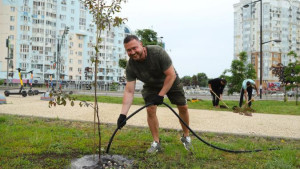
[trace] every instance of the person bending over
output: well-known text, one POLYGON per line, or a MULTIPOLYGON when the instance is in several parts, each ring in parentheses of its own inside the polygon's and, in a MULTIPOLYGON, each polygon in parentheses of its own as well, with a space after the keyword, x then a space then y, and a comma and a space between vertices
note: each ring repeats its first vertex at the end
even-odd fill
POLYGON ((223 100, 222 99, 222 96, 225 85, 226 87, 227 81, 225 79, 217 78, 215 79, 209 80, 208 82, 208 86, 210 90, 210 92, 212 96, 212 103, 214 107, 219 108, 220 108, 219 103, 219 99, 223 100))
POLYGON ((243 99, 244 96, 245 98, 246 103, 248 103, 248 105, 250 108, 252 104, 253 103, 248 101, 252 99, 252 92, 254 87, 258 96, 258 94, 259 94, 257 86, 256 86, 254 81, 251 79, 247 79, 242 82, 242 87, 240 95, 240 99, 239 106, 242 107, 243 99))
MULTIPOLYGON (((188 126, 189 124, 189 115, 188 108, 182 84, 172 64, 171 59, 164 49, 156 45, 143 46, 142 42, 135 35, 128 35, 124 40, 124 46, 129 58, 126 68, 126 76, 127 82, 125 87, 121 112, 117 122, 119 130, 126 124, 124 121, 132 104, 137 79, 143 82, 142 96, 146 104, 151 103, 154 104, 147 107, 147 120, 153 139, 151 146, 147 151, 147 153, 155 153, 162 150, 159 137, 159 122, 156 114, 157 106, 163 103, 164 96, 167 95, 172 104, 176 104, 179 111, 179 115, 188 126)), ((191 139, 189 135, 189 131, 180 121, 183 132, 181 139, 180 139, 186 149, 191 150, 192 148, 191 139)))

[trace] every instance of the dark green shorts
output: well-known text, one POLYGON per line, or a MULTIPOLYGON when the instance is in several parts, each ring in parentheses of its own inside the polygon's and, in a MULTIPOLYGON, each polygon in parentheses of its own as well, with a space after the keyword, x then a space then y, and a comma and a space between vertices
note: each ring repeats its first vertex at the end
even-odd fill
MULTIPOLYGON (((168 97, 172 104, 179 105, 179 106, 186 105, 186 101, 185 94, 184 92, 182 83, 180 83, 176 85, 176 84, 173 85, 167 94, 168 97)), ((148 86, 144 86, 142 91, 142 95, 144 100, 146 104, 151 103, 155 96, 160 92, 161 88, 150 87, 148 86)))

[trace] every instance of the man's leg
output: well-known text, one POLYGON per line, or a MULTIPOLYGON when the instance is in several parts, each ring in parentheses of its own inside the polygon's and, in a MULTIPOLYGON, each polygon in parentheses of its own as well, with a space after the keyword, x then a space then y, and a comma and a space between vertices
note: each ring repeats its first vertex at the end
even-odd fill
POLYGON ((152 135, 154 141, 158 142, 159 144, 159 124, 158 119, 156 115, 157 106, 156 105, 152 105, 148 107, 147 108, 147 119, 148 125, 152 135))
POLYGON ((244 94, 244 89, 241 89, 240 98, 239 107, 242 107, 244 94))
POLYGON ((212 99, 212 103, 215 108, 215 96, 211 91, 212 99))
POLYGON ((252 103, 252 101, 250 101, 252 97, 252 93, 253 89, 252 87, 248 87, 247 89, 248 97, 248 102, 249 100, 248 106, 251 107, 252 103))
MULTIPOLYGON (((179 115, 186 124, 189 125, 189 117, 188 106, 186 105, 177 105, 178 111, 179 111, 179 115)), ((180 123, 182 127, 184 135, 184 137, 189 136, 189 131, 187 127, 180 121, 180 123)))
POLYGON ((217 93, 215 94, 219 97, 216 97, 215 104, 217 108, 220 108, 219 103, 220 93, 217 93))

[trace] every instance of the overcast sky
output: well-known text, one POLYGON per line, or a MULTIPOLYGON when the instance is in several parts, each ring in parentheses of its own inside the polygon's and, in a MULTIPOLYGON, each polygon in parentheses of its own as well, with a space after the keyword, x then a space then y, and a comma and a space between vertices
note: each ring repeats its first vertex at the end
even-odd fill
POLYGON ((166 45, 166 49, 173 61, 173 64, 180 77, 187 76, 185 75, 191 76, 204 71, 209 78, 215 78, 222 74, 225 69, 229 68, 233 57, 233 4, 238 3, 240 0, 128 0, 128 2, 122 5, 122 17, 126 17, 129 19, 126 23, 133 31, 137 29, 152 29, 157 32, 159 37, 162 36, 166 45))

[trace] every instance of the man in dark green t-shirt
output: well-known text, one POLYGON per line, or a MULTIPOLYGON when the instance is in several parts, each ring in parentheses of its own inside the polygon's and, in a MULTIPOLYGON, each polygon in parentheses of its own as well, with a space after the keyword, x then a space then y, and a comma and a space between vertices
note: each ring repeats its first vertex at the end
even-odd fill
MULTIPOLYGON (((122 128, 126 123, 124 121, 132 103, 134 96, 135 87, 137 79, 145 83, 142 91, 142 95, 146 104, 151 103, 154 103, 147 108, 147 121, 154 141, 152 142, 151 147, 146 151, 149 153, 155 153, 161 150, 161 147, 159 137, 159 123, 156 114, 157 106, 163 103, 164 96, 167 95, 172 104, 176 104, 181 118, 189 125, 189 115, 182 84, 172 64, 171 58, 167 54, 164 49, 157 45, 143 46, 141 41, 135 35, 128 35, 124 40, 124 46, 127 53, 130 58, 126 67, 126 77, 127 81, 124 93, 122 110, 117 123, 119 128, 122 128)), ((191 139, 189 135, 189 131, 182 123, 183 135, 180 139, 188 151, 192 148, 191 139)))

